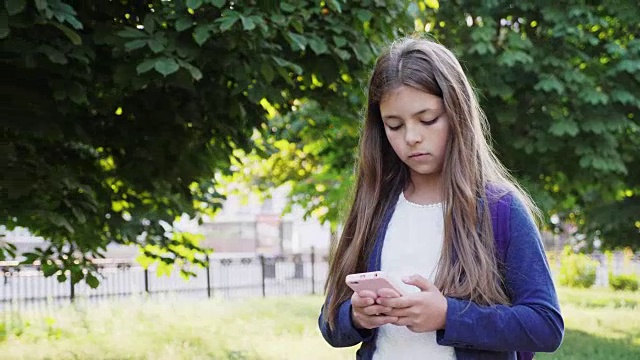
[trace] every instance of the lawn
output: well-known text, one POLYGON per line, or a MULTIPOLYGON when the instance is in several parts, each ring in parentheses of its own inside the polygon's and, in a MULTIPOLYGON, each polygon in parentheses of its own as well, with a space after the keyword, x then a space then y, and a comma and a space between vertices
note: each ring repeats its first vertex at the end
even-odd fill
MULTIPOLYGON (((355 349, 333 349, 326 344, 317 330, 316 320, 322 299, 318 297, 300 297, 256 299, 237 301, 179 299, 173 298, 131 299, 66 307, 49 316, 35 313, 24 313, 18 318, 4 313, 4 319, 13 318, 12 326, 0 322, 0 352, 2 359, 236 359, 353 359, 355 349)), ((616 293, 605 290, 581 290, 559 289, 567 330, 564 343, 557 353, 539 355, 538 359, 640 359, 640 292, 632 293, 624 292, 616 293)))
POLYGON ((635 360, 640 359, 640 292, 616 292, 605 290, 588 290, 566 289, 560 288, 559 294, 566 327, 565 338, 562 345, 558 351, 552 354, 540 354, 536 359, 551 359, 574 360, 582 359, 605 360, 635 360))

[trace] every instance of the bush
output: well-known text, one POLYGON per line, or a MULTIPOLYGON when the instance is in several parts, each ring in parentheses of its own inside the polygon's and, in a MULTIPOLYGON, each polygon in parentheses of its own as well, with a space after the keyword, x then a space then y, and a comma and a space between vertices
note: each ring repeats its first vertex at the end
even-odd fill
POLYGON ((595 283, 596 275, 596 271, 599 263, 586 255, 573 253, 569 247, 565 247, 562 255, 561 262, 560 271, 558 279, 560 285, 571 287, 585 288, 589 288, 595 283))
POLYGON ((639 283, 638 276, 634 274, 630 274, 614 275, 610 273, 609 276, 609 283, 610 287, 614 290, 622 290, 637 291, 639 287, 639 283))

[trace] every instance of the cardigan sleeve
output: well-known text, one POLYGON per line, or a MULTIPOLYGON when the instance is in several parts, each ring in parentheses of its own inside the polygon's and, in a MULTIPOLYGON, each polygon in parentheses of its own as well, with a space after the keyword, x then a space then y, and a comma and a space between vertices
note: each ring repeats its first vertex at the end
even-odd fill
POLYGON ((437 331, 437 340, 440 345, 495 351, 516 351, 553 352, 560 346, 564 333, 564 325, 555 288, 537 227, 521 201, 513 196, 511 205, 510 226, 510 241, 505 260, 505 283, 511 299, 511 305, 482 306, 467 300, 447 297, 448 306, 445 329, 437 331))
POLYGON ((352 322, 351 313, 351 300, 349 299, 340 304, 339 310, 337 314, 336 325, 334 329, 330 328, 328 323, 325 319, 324 314, 324 305, 318 319, 319 327, 322 334, 326 341, 333 347, 347 347, 356 345, 361 342, 370 340, 373 336, 374 331, 366 329, 357 329, 352 322))

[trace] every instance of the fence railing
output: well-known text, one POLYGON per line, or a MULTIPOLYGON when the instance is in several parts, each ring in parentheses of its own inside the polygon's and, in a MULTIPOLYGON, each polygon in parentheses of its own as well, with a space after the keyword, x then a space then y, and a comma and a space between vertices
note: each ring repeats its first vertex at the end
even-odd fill
MULTIPOLYGON (((278 256, 268 256, 253 254, 232 255, 228 254, 212 254, 209 258, 208 266, 191 269, 196 276, 185 279, 176 267, 169 275, 158 275, 158 268, 153 266, 146 269, 133 260, 103 259, 96 261, 101 282, 99 288, 93 289, 83 282, 72 286, 70 279, 60 284, 55 276, 45 277, 37 265, 20 265, 16 262, 0 262, 0 310, 18 310, 67 303, 79 298, 93 300, 134 295, 170 293, 201 297, 212 297, 228 299, 246 297, 315 294, 320 294, 327 275, 328 265, 326 255, 317 255, 313 249, 309 253, 278 256)), ((610 265, 603 256, 599 256, 600 266, 596 275, 596 285, 607 286, 609 270, 615 274, 628 271, 640 274, 640 261, 636 257, 626 262, 620 257, 614 257, 610 265)), ((557 268, 552 261, 552 269, 556 275, 557 268)))
POLYGON ((37 303, 56 303, 72 301, 78 298, 95 299, 99 298, 127 296, 138 294, 181 293, 195 296, 229 298, 299 294, 321 294, 328 267, 326 256, 318 256, 313 250, 309 253, 278 256, 213 254, 209 259, 208 266, 191 269, 197 275, 185 279, 176 267, 169 275, 158 275, 158 268, 153 266, 146 269, 132 260, 104 259, 96 264, 100 275, 100 286, 94 289, 83 283, 73 285, 69 280, 60 284, 55 276, 45 277, 39 267, 31 265, 19 265, 14 262, 0 262, 0 310, 22 308, 37 303))

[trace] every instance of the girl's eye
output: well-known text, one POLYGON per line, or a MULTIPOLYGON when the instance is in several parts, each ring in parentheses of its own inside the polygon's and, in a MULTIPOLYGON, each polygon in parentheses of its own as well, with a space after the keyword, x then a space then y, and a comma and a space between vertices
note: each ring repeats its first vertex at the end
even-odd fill
POLYGON ((423 122, 423 124, 428 126, 431 125, 435 124, 439 119, 439 117, 436 118, 432 120, 425 121, 421 121, 422 124, 423 122))
POLYGON ((402 126, 402 124, 399 125, 395 126, 393 126, 387 125, 388 129, 392 131, 396 131, 400 129, 402 126))

